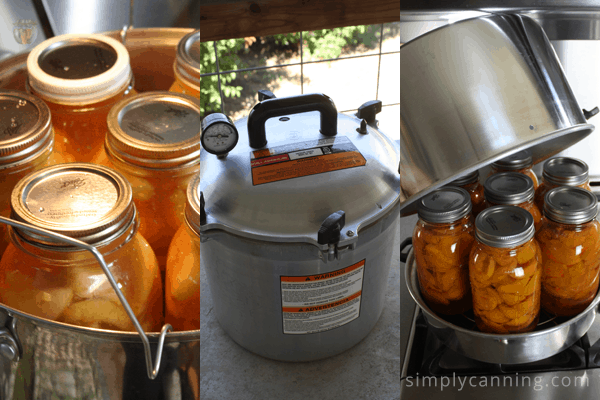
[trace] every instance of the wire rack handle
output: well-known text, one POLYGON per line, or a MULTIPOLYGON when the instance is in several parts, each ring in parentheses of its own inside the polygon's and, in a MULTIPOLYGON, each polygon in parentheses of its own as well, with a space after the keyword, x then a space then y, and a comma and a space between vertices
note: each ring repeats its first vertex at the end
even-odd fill
POLYGON ((172 330, 172 326, 168 324, 163 325, 159 338, 157 352, 154 365, 153 363, 149 340, 126 299, 119 288, 101 253, 93 246, 78 240, 40 228, 27 224, 19 222, 0 216, 0 223, 28 231, 48 236, 66 243, 91 252, 100 264, 103 270, 121 303, 135 327, 143 343, 148 377, 153 381, 158 375, 160 368, 164 343, 167 333, 172 330))

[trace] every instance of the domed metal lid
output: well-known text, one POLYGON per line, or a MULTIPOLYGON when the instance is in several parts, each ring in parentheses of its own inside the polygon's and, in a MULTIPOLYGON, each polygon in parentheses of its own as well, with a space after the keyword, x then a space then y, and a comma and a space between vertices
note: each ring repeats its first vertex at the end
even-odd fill
POLYGON ((197 30, 183 37, 178 45, 175 66, 175 72, 187 81, 199 87, 200 73, 200 31, 197 30))
POLYGON ((503 248, 513 248, 521 245, 533 238, 535 233, 534 222, 532 215, 527 211, 519 207, 513 206, 495 206, 486 209, 479 213, 475 221, 476 231, 476 238, 481 242, 492 247, 503 248))
POLYGON ((128 163, 143 167, 160 169, 180 167, 189 164, 197 164, 200 150, 200 114, 199 101, 191 96, 163 91, 144 93, 123 99, 112 108, 107 118, 108 130, 106 137, 106 148, 108 153, 128 163))
POLYGON ((462 186, 471 184, 476 183, 479 179, 479 172, 480 171, 476 170, 471 173, 465 175, 451 182, 449 185, 456 186, 462 186))
POLYGON ((26 92, 12 91, 0 91, 0 169, 8 168, 35 158, 52 146, 54 137, 52 130, 50 111, 47 105, 40 99, 26 92))
POLYGON ((577 224, 589 222, 595 218, 598 212, 598 202, 596 196, 587 190, 578 187, 562 186, 551 190, 546 193, 544 201, 544 213, 546 217, 554 221, 567 224, 577 224))
POLYGON ((436 190, 420 199, 419 203, 418 212, 419 217, 426 221, 434 223, 449 223, 457 221, 470 213, 472 209, 470 194, 463 188, 449 186, 436 190))
POLYGON ((516 170, 532 166, 533 158, 531 152, 528 150, 522 150, 512 155, 492 163, 492 167, 504 170, 516 170))
POLYGON ((545 162, 543 169, 543 179, 550 183, 561 186, 577 186, 583 184, 589 180, 589 166, 584 162, 575 158, 561 157, 555 157, 545 162))
POLYGON ((323 222, 334 213, 344 210, 345 220, 339 244, 356 242, 361 228, 375 222, 400 203, 400 177, 398 173, 399 155, 396 145, 378 130, 367 125, 365 134, 359 133, 360 119, 337 113, 337 136, 326 136, 320 133, 320 113, 314 111, 267 119, 265 125, 268 144, 259 149, 250 148, 246 118, 235 123, 239 136, 239 143, 226 157, 220 158, 202 150, 200 158, 200 189, 204 196, 207 223, 201 227, 202 235, 214 228, 242 236, 272 242, 307 242, 319 246, 318 233, 323 222))
MULTIPOLYGON (((85 163, 69 163, 52 166, 30 174, 20 181, 13 190, 11 199, 12 215, 16 220, 23 222, 96 245, 107 242, 118 236, 133 223, 136 211, 132 198, 132 187, 121 174, 111 169, 97 165, 85 163)), ((20 235, 32 242, 61 247, 66 247, 64 243, 49 237, 17 229, 20 235)))
POLYGON ((514 172, 505 172, 492 175, 484 182, 484 193, 485 199, 492 203, 500 205, 516 205, 533 199, 535 192, 533 181, 531 178, 523 174, 514 172))

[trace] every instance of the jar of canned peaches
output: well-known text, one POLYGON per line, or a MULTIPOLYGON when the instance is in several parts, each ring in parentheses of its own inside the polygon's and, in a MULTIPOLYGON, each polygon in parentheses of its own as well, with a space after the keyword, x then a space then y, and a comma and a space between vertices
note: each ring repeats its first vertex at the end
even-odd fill
POLYGON ((197 30, 183 37, 178 44, 176 59, 174 65, 175 81, 169 91, 186 94, 199 99, 200 97, 200 31, 197 30))
POLYGON ((63 153, 71 154, 79 162, 98 162, 97 158, 102 149, 107 126, 107 116, 111 108, 124 97, 134 94, 132 73, 128 51, 120 42, 103 35, 89 34, 85 35, 67 34, 48 39, 37 46, 31 51, 27 59, 28 81, 28 90, 45 101, 51 110, 56 136, 56 148, 63 153))
POLYGON ((543 169, 542 182, 536 191, 534 201, 540 210, 544 210, 544 199, 547 192, 554 188, 562 186, 570 186, 583 188, 591 192, 592 190, 589 183, 589 166, 584 162, 577 159, 565 157, 556 157, 545 162, 543 169))
POLYGON ((504 172, 495 174, 487 178, 484 184, 484 192, 486 208, 499 205, 514 205, 530 212, 534 220, 535 230, 539 229, 542 218, 542 214, 533 201, 535 192, 533 180, 528 176, 521 173, 511 172, 504 172))
MULTIPOLYGON (((21 180, 13 190, 11 199, 12 219, 70 237, 92 245, 102 254, 116 282, 144 330, 154 332, 160 331, 163 323, 163 300, 162 283, 156 257, 147 242, 138 232, 139 220, 133 200, 131 187, 122 175, 105 167, 84 163, 71 163, 49 167, 33 173, 21 180)), ((100 265, 91 253, 48 236, 17 228, 10 228, 11 241, 0 262, 0 303, 34 316, 78 326, 123 331, 136 331, 134 326, 100 265)))
POLYGON ((488 176, 488 178, 494 174, 505 172, 514 172, 526 175, 532 179, 535 191, 539 185, 537 177, 533 171, 533 160, 531 152, 528 150, 523 150, 495 162, 491 164, 491 170, 488 176))
POLYGON ((183 94, 160 91, 140 94, 123 100, 114 106, 108 117, 108 129, 105 142, 105 153, 106 165, 111 167, 122 173, 132 185, 134 200, 139 211, 141 221, 140 232, 148 241, 156 253, 161 270, 164 274, 169 246, 175 234, 184 222, 184 212, 187 199, 186 192, 190 181, 200 171, 200 111, 199 100, 183 94))
POLYGON ((466 190, 470 195, 471 200, 473 217, 475 218, 485 208, 484 199, 484 189, 480 182, 479 177, 479 171, 475 171, 460 178, 459 178, 448 185, 449 186, 457 186, 462 188, 466 190))
POLYGON ((561 187, 550 190, 545 196, 544 222, 536 236, 542 251, 542 292, 541 303, 544 310, 558 316, 573 316, 583 311, 595 298, 599 285, 600 249, 600 223, 595 219, 598 209, 596 195, 586 190, 574 187, 561 187))
POLYGON ((449 315, 460 314, 470 310, 472 306, 468 272, 468 258, 470 249, 473 242, 473 218, 471 214, 471 205, 469 193, 461 188, 448 186, 437 190, 427 195, 419 201, 418 210, 419 219, 413 233, 413 244, 417 265, 417 271, 421 292, 428 306, 437 313, 449 315))
MULTIPOLYGON (((70 156, 62 154, 54 149, 54 133, 49 109, 43 101, 29 94, 16 91, 0 91, 0 215, 8 218, 10 214, 10 198, 13 189, 18 182, 29 173, 54 164, 74 161, 70 156)), ((6 225, 0 223, 0 258, 10 242, 6 225)))
POLYGON ((171 324, 175 330, 200 330, 200 242, 201 204, 202 200, 200 192, 200 175, 198 174, 189 184, 187 194, 187 201, 185 213, 185 222, 176 233, 170 245, 168 253, 166 271, 165 300, 165 322, 171 324))
POLYGON ((533 218, 529 212, 516 206, 495 206, 481 212, 475 222, 475 242, 469 258, 469 273, 473 299, 473 310, 477 326, 480 331, 488 333, 519 333, 531 331, 536 327, 539 318, 542 275, 540 247, 534 238, 535 231, 533 218))

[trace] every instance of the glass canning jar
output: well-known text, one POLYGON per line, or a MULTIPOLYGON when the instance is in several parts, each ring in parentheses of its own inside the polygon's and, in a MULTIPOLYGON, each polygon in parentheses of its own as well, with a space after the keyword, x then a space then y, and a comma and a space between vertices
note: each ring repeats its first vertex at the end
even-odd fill
POLYGON ((542 214, 533 201, 535 191, 532 179, 528 176, 521 173, 511 172, 505 172, 492 175, 487 178, 484 184, 484 192, 486 208, 498 205, 514 205, 530 212, 533 218, 536 231, 541 227, 542 214))
POLYGON ((430 308, 437 313, 449 315, 464 313, 472 308, 471 293, 468 272, 468 258, 470 249, 473 242, 473 218, 471 214, 471 205, 469 193, 464 189, 456 187, 446 187, 432 192, 419 201, 418 210, 419 219, 413 233, 413 244, 417 265, 417 271, 421 293, 430 308))
POLYGON ((200 113, 199 100, 183 94, 162 91, 143 93, 121 101, 111 111, 108 118, 108 132, 106 136, 105 147, 108 163, 126 177, 133 187, 133 197, 139 212, 141 220, 140 232, 148 241, 156 253, 162 273, 164 273, 169 245, 176 232, 184 222, 184 213, 186 202, 186 190, 193 176, 199 172, 200 136, 200 113))
POLYGON ((133 83, 133 76, 128 52, 122 44, 111 38, 101 35, 89 34, 83 35, 67 34, 48 39, 37 46, 32 50, 27 59, 28 81, 28 90, 45 101, 51 109, 56 136, 56 148, 62 152, 72 154, 78 162, 98 162, 98 157, 101 151, 107 127, 106 118, 112 106, 124 97, 134 94, 133 83))
POLYGON ((488 176, 488 178, 494 174, 504 172, 517 172, 526 175, 532 179, 534 186, 534 190, 538 188, 539 185, 537 177, 533 171, 533 160, 531 152, 528 150, 523 150, 495 162, 491 164, 491 170, 488 176))
MULTIPOLYGON (((11 202, 13 219, 74 238, 95 246, 104 257, 119 287, 145 331, 160 331, 163 321, 163 301, 162 284, 156 258, 150 246, 138 232, 138 219, 131 188, 123 176, 105 167, 84 163, 71 163, 46 168, 29 175, 19 182, 13 191, 11 202)), ((125 331, 135 331, 134 327, 99 264, 91 253, 44 235, 11 228, 11 242, 0 262, 0 302, 17 310, 39 317, 65 323, 87 327, 125 331)))
POLYGON ((552 314, 559 316, 573 316, 583 311, 594 299, 598 290, 599 282, 600 252, 600 223, 595 219, 598 209, 596 195, 583 189, 574 187, 559 187, 551 190, 546 194, 543 225, 536 236, 542 251, 542 295, 541 300, 542 308, 552 314))
POLYGON ((479 171, 475 171, 452 182, 447 186, 457 186, 463 188, 469 192, 471 200, 473 217, 476 218, 479 213, 485 208, 484 199, 484 189, 480 182, 479 177, 479 171))
MULTIPOLYGON (((15 91, 0 91, 0 215, 4 217, 10 217, 10 197, 13 189, 18 182, 29 173, 54 164, 74 161, 70 156, 59 153, 54 148, 54 133, 49 109, 43 101, 27 93, 15 91)), ((6 225, 0 223, 0 258, 9 243, 8 229, 6 225)))
POLYGON ((469 271, 473 300, 473 309, 477 326, 482 332, 493 333, 522 333, 535 329, 539 318, 542 275, 540 247, 534 237, 535 232, 533 218, 529 212, 516 206, 495 206, 481 212, 475 222, 475 242, 469 258, 469 271))
POLYGON ((183 37, 178 45, 176 59, 174 65, 175 81, 169 90, 175 92, 186 94, 199 99, 200 97, 200 90, 199 86, 200 80, 200 31, 198 30, 183 37))
POLYGON ((534 201, 540 210, 544 210, 544 198, 548 191, 556 187, 565 186, 579 187, 587 190, 592 191, 589 181, 589 166, 584 162, 577 159, 565 157, 556 157, 545 162, 543 169, 542 182, 536 191, 534 201))
POLYGON ((165 298, 165 322, 171 324, 175 330, 200 330, 200 209, 201 205, 200 194, 200 175, 198 174, 189 184, 187 192, 187 200, 185 216, 185 222, 179 229, 172 240, 168 253, 166 271, 165 298))

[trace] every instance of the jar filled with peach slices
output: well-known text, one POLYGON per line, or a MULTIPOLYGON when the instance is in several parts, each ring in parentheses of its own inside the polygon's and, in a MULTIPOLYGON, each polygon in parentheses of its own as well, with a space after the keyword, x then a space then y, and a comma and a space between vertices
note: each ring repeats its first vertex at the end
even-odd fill
POLYGON ((541 247, 543 272, 541 302, 543 309, 556 316, 573 316, 583 311, 593 300, 597 294, 599 283, 600 251, 600 223, 595 219, 598 209, 596 196, 587 190, 573 187, 561 187, 550 190, 545 196, 544 221, 536 237, 541 247))
MULTIPOLYGON (((11 194, 12 219, 80 240, 94 246, 103 256, 117 284, 144 330, 154 332, 160 331, 163 321, 163 302, 162 283, 156 258, 148 243, 138 232, 139 220, 129 184, 122 175, 105 167, 84 163, 72 163, 52 166, 30 174, 19 182, 11 194)), ((90 252, 45 235, 11 227, 11 241, 0 262, 0 303, 30 315, 78 326, 123 331, 135 331, 135 328, 98 261, 90 252)))
POLYGON ((474 219, 485 208, 484 199, 484 189, 479 179, 479 172, 477 170, 473 172, 462 177, 457 179, 449 184, 448 186, 457 186, 462 188, 466 190, 470 195, 471 202, 472 206, 472 212, 474 219))
POLYGON ((176 58, 174 66, 175 81, 169 90, 175 92, 186 94, 199 99, 200 95, 200 31, 197 30, 183 37, 178 44, 176 58))
POLYGON ((28 83, 28 90, 46 102, 50 108, 56 133, 56 147, 59 151, 73 155, 76 161, 99 163, 98 157, 102 149, 107 126, 107 116, 111 108, 120 100, 135 93, 129 55, 126 47, 116 40, 100 34, 67 34, 54 37, 43 42, 34 48, 27 57, 28 83))
POLYGON ((200 330, 200 239, 201 207, 204 201, 200 192, 200 175, 198 174, 188 186, 185 216, 185 222, 176 233, 170 245, 167 259, 165 293, 165 322, 171 324, 175 330, 200 330))
POLYGON ((584 162, 577 159, 565 157, 556 157, 545 162, 543 169, 542 182, 536 190, 534 200, 540 211, 544 210, 544 199, 547 192, 555 187, 566 186, 579 187, 587 190, 592 191, 589 181, 589 166, 584 162))
POLYGON ((535 230, 539 229, 542 218, 542 214, 533 201, 535 192, 533 180, 528 176, 521 173, 511 172, 505 172, 492 175, 487 178, 484 184, 484 191, 486 208, 499 205, 514 205, 530 212, 534 220, 535 230))
POLYGON ((532 179, 535 191, 539 185, 537 177, 533 171, 533 158, 531 152, 528 150, 523 150, 495 162, 491 164, 491 170, 487 178, 495 174, 505 172, 514 172, 526 175, 532 179))
MULTIPOLYGON (((70 156, 58 152, 54 147, 54 132, 50 112, 47 105, 41 100, 27 93, 15 91, 0 91, 0 215, 4 217, 10 217, 10 201, 12 190, 21 179, 32 172, 51 165, 74 161, 70 156)), ((10 242, 7 225, 0 224, 0 258, 10 242)))
POLYGON ((470 310, 472 306, 468 272, 468 258, 470 249, 473 242, 473 218, 471 214, 471 205, 469 193, 461 188, 449 186, 436 190, 425 196, 419 201, 418 210, 419 219, 413 233, 413 247, 416 259, 420 290, 428 306, 437 313, 449 315, 460 314, 470 310))
POLYGON ((477 326, 480 331, 488 333, 522 333, 535 329, 539 318, 542 275, 540 247, 534 238, 535 231, 533 218, 529 212, 516 206, 495 206, 481 212, 475 222, 475 242, 469 258, 469 273, 473 299, 473 310, 477 326))
POLYGON ((139 212, 141 221, 140 232, 148 241, 156 253, 161 270, 164 274, 169 245, 175 234, 184 222, 184 214, 187 198, 186 193, 189 182, 200 171, 200 111, 199 100, 183 94, 161 91, 144 93, 125 99, 113 107, 108 117, 108 130, 105 142, 107 165, 122 173, 131 184, 133 189, 133 197, 139 212))

